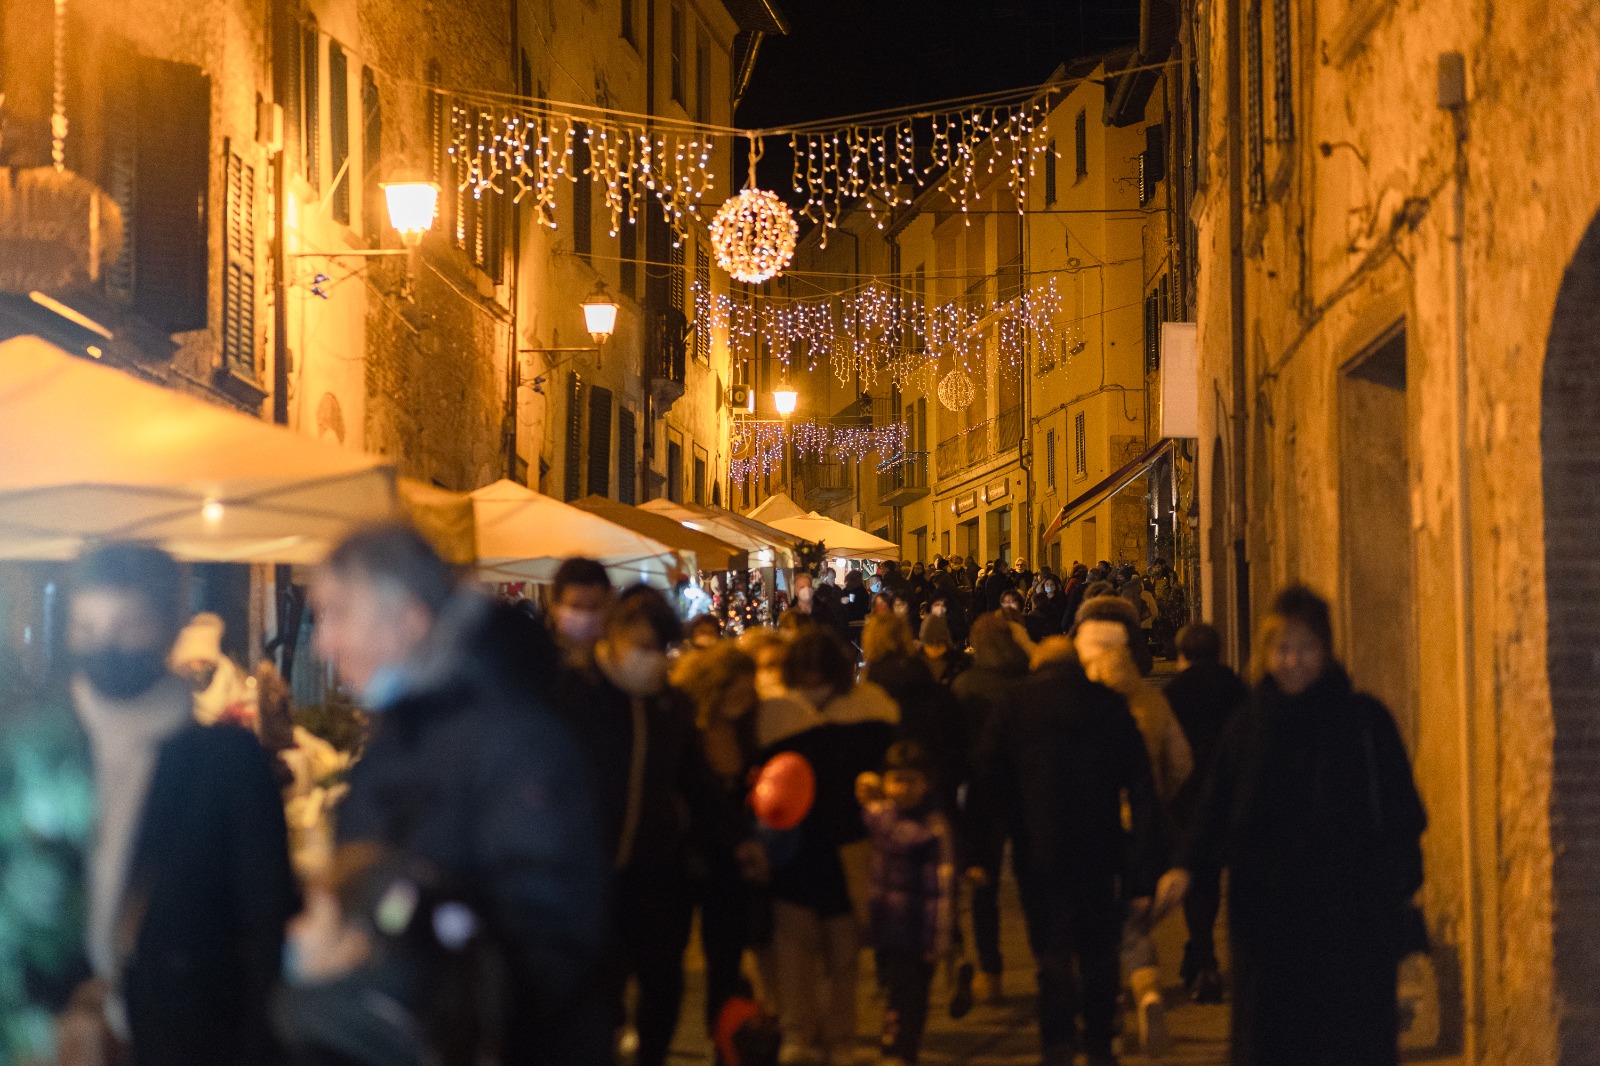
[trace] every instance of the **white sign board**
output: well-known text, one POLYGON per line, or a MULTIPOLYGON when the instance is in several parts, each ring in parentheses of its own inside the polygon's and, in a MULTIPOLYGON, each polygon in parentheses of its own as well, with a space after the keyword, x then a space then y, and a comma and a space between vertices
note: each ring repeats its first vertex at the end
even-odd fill
POLYGON ((1199 393, 1196 323, 1162 323, 1160 339, 1160 410, 1159 435, 1164 438, 1197 438, 1199 431, 1198 421, 1199 393))

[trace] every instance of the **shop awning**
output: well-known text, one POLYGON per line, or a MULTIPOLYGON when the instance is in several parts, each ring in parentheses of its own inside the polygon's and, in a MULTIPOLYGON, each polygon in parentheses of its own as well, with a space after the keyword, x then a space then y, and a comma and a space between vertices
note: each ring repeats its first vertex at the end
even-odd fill
POLYGON ((399 477, 397 483, 400 503, 410 520, 446 562, 459 566, 475 565, 477 558, 474 504, 470 496, 406 477, 399 477))
POLYGON ((751 566, 775 566, 785 569, 794 567, 793 549, 798 546, 798 539, 756 521, 719 508, 657 499, 640 505, 640 509, 670 518, 692 529, 712 535, 749 553, 751 566))
POLYGON ((800 507, 785 493, 779 492, 769 497, 749 513, 748 517, 768 525, 773 525, 774 520, 806 516, 806 512, 800 507))
POLYGON ((769 524, 782 531, 799 537, 807 542, 823 544, 826 558, 860 560, 899 559, 901 550, 898 544, 813 512, 807 515, 773 520, 769 524))
POLYGON ((361 524, 392 517, 395 511, 394 471, 380 459, 325 443, 69 354, 36 336, 22 336, 0 343, 0 558, 39 560, 73 558, 86 543, 116 539, 154 542, 181 558, 198 561, 306 563, 319 561, 336 542, 361 524))
POLYGON ((621 586, 641 582, 668 588, 680 577, 693 571, 693 559, 684 560, 675 549, 602 517, 504 479, 469 493, 473 505, 479 576, 485 581, 549 583, 564 559, 581 556, 597 560, 610 571, 613 582, 621 586))
POLYGON ((1160 441, 1067 504, 1045 532, 1044 539, 1048 540, 1120 491, 1142 475, 1175 445, 1175 440, 1168 438, 1160 441))
POLYGON ((692 553, 699 569, 709 571, 743 569, 748 566, 748 551, 708 533, 689 527, 673 517, 618 502, 596 495, 575 501, 574 506, 641 534, 686 554, 692 553))

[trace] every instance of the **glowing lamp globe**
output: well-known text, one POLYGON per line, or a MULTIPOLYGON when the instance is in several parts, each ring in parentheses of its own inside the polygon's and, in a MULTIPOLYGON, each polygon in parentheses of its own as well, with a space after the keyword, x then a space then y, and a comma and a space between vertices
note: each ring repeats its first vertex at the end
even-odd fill
POLYGON ((601 281, 580 306, 583 312, 587 331, 596 344, 602 344, 613 335, 619 311, 619 305, 612 299, 601 281))
POLYGON ((390 221, 406 246, 413 247, 419 244, 423 235, 430 230, 436 218, 439 189, 434 183, 423 181, 400 181, 383 184, 383 188, 390 221))
POLYGON ((739 282, 758 284, 777 276, 790 264, 798 236, 798 225, 789 207, 771 191, 748 188, 724 203, 713 219, 710 235, 718 266, 739 282))
POLYGON ((780 416, 786 418, 792 415, 797 407, 799 393, 787 387, 782 387, 773 393, 775 409, 780 416))

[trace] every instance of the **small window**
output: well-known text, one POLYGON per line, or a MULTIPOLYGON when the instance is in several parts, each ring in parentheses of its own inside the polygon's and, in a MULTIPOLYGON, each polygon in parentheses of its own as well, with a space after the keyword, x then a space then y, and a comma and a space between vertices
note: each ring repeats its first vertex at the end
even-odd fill
POLYGON ((680 105, 685 105, 686 19, 683 0, 673 0, 670 13, 670 80, 671 98, 680 105))
POLYGON ((1084 478, 1087 474, 1086 437, 1085 415, 1082 411, 1074 416, 1074 446, 1075 450, 1074 469, 1075 478, 1084 478))
POLYGON ((1057 142, 1052 138, 1048 143, 1045 156, 1044 191, 1045 206, 1051 206, 1055 204, 1057 199, 1057 142))
POLYGON ((351 222, 350 128, 350 114, 348 61, 345 52, 337 42, 330 42, 328 50, 329 131, 330 171, 334 182, 330 212, 334 220, 346 226, 351 222))
POLYGON ((1087 111, 1080 111, 1076 117, 1075 126, 1075 180, 1081 180, 1088 176, 1087 131, 1087 111))
POLYGON ((1047 432, 1046 441, 1045 473, 1047 486, 1054 488, 1056 484, 1056 431, 1052 429, 1047 432))
POLYGON ((313 190, 320 189, 320 74, 321 70, 320 38, 316 25, 312 23, 303 28, 301 45, 302 101, 301 131, 306 180, 313 190))

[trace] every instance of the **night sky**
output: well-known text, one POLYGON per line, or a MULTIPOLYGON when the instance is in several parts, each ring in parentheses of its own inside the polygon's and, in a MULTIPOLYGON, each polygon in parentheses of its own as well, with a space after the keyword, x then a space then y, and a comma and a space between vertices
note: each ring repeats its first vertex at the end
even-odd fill
MULTIPOLYGON (((771 126, 1028 86, 1043 81, 1061 62, 1137 40, 1138 0, 827 0, 778 0, 792 28, 789 36, 766 39, 736 119, 740 126, 771 126)), ((778 146, 772 144, 760 168, 764 186, 772 187, 788 169, 787 159, 773 157, 778 146)))

